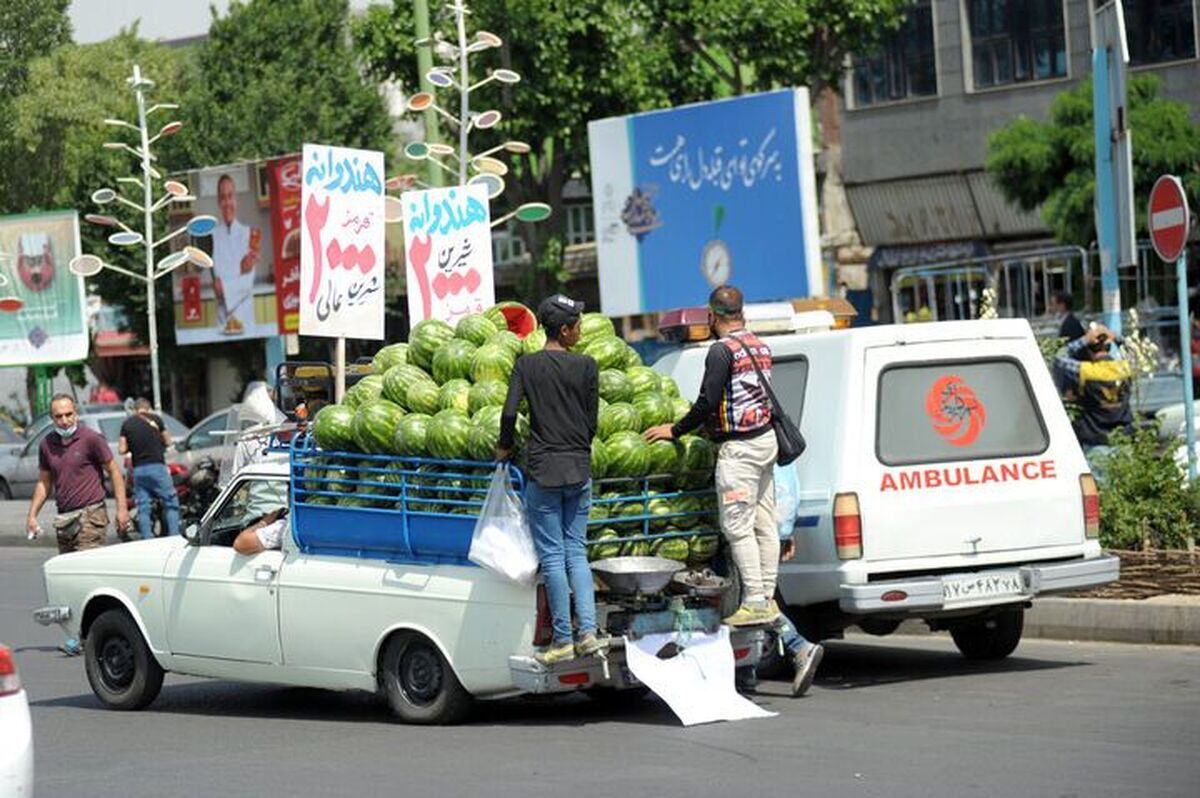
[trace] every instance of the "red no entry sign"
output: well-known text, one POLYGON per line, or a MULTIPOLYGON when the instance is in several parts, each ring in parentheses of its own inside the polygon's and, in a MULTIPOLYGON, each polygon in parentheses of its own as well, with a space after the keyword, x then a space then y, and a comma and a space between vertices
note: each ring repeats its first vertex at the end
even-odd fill
POLYGON ((1162 260, 1169 262, 1176 261, 1183 252, 1189 229, 1189 211, 1183 186, 1180 180, 1172 175, 1163 175, 1156 181, 1151 192, 1149 203, 1148 225, 1152 243, 1156 252, 1162 260))

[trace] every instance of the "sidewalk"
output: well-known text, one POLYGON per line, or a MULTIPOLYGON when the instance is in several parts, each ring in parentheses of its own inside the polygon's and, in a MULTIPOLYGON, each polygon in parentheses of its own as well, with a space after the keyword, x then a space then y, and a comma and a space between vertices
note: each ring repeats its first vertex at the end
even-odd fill
MULTIPOLYGON (((1025 636, 1050 639, 1148 644, 1175 644, 1200 645, 1200 596, 1164 595, 1142 600, 1050 597, 1035 600, 1025 619, 1025 636)), ((43 531, 42 538, 32 543, 26 539, 25 519, 28 508, 28 501, 0 502, 0 547, 37 547, 54 551, 56 543, 51 523, 53 510, 45 507, 39 518, 43 531)), ((897 631, 906 634, 929 634, 928 628, 919 621, 907 621, 897 631)), ((117 544, 118 540, 110 528, 108 544, 117 544)), ((109 504, 109 518, 116 518, 111 500, 109 504)))

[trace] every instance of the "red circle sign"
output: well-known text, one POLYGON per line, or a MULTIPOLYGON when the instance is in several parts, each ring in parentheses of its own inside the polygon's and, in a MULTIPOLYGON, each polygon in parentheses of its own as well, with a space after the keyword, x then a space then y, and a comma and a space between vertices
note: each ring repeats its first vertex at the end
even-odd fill
POLYGON ((1170 175, 1163 175, 1156 181, 1150 195, 1148 219, 1147 220, 1151 239, 1154 249, 1161 259, 1168 262, 1176 261, 1182 253, 1185 246, 1189 228, 1189 211, 1185 193, 1181 182, 1177 177, 1170 175))

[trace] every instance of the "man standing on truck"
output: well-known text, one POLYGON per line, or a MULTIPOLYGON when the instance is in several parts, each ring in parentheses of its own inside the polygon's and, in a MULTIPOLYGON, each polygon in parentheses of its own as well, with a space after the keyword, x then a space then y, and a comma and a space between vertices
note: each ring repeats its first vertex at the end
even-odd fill
POLYGON ((1108 447, 1109 435, 1117 429, 1132 429, 1133 417, 1130 405, 1131 381, 1131 369, 1128 361, 1113 358, 1109 351, 1110 344, 1118 341, 1117 337, 1104 325, 1094 324, 1083 335, 1069 342, 1064 351, 1057 355, 1054 364, 1055 377, 1066 398, 1076 401, 1080 408, 1080 414, 1073 424, 1076 435, 1085 453, 1096 447, 1108 447))
POLYGON ((742 600, 739 609, 723 621, 732 627, 773 623, 780 615, 774 596, 781 548, 775 521, 775 491, 773 471, 779 451, 771 420, 771 402, 758 376, 770 380, 773 359, 769 347, 745 328, 742 292, 734 286, 722 285, 713 290, 709 299, 709 325, 718 340, 708 348, 700 392, 689 413, 673 425, 663 424, 645 431, 647 441, 677 438, 704 424, 710 437, 719 444, 716 473, 720 523, 742 581, 742 600))
POLYGON ((527 451, 526 510, 545 581, 553 628, 553 642, 535 657, 545 665, 602 652, 608 641, 598 635, 592 575, 586 554, 586 527, 591 502, 590 445, 596 430, 598 410, 598 366, 592 358, 568 351, 579 341, 584 305, 558 293, 540 302, 537 316, 548 337, 542 351, 518 359, 512 373, 502 416, 497 461, 509 460, 514 446, 515 424, 521 399, 528 399, 530 414, 530 436, 527 451), (571 620, 572 593, 579 632, 578 641, 574 643, 571 620))

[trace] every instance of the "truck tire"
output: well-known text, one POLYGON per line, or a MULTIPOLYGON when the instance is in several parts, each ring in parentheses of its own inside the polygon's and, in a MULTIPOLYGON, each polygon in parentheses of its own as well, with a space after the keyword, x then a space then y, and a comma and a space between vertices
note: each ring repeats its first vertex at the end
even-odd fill
POLYGON ((405 723, 425 725, 450 725, 460 721, 470 712, 471 698, 438 648, 428 638, 416 633, 408 632, 392 636, 385 645, 381 658, 379 679, 382 691, 395 715, 405 723))
POLYGON ((957 624, 950 627, 950 632, 956 646, 968 660, 996 660, 1005 658, 1015 650, 1021 639, 1023 628, 1024 610, 1020 608, 1000 612, 984 618, 957 624))
POLYGON ((86 675, 94 693, 104 706, 110 709, 126 711, 139 710, 151 703, 160 692, 164 675, 164 671, 155 659, 135 622, 124 609, 109 609, 100 614, 92 624, 85 641, 84 650, 86 675))
POLYGON ((864 633, 874 636, 884 637, 892 634, 899 628, 901 621, 894 619, 868 618, 858 620, 857 624, 864 633))

